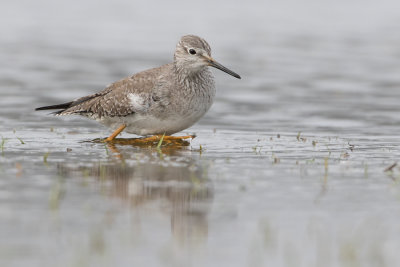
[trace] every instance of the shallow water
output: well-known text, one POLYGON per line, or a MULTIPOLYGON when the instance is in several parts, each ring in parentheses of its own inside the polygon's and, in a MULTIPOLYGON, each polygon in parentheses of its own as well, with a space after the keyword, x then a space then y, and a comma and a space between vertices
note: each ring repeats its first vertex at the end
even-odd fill
MULTIPOLYGON (((0 78, 0 266, 392 266, 400 265, 400 231, 400 170, 397 166, 384 171, 398 160, 400 153, 400 90, 400 7, 396 2, 335 1, 323 3, 309 0, 304 3, 272 1, 263 3, 248 1, 244 3, 206 1, 199 5, 155 1, 151 6, 120 0, 112 3, 95 1, 4 1, 1 11, 0 78), (119 145, 112 147, 88 141, 109 135, 108 130, 93 122, 78 117, 62 118, 49 116, 46 112, 32 112, 35 107, 63 102, 100 90, 110 83, 144 69, 170 62, 177 39, 185 33, 199 34, 209 41, 216 59, 242 76, 240 81, 216 70, 217 98, 212 108, 202 120, 181 134, 197 133, 189 147, 156 149, 119 145)), ((134 136, 122 133, 123 139, 134 136)))

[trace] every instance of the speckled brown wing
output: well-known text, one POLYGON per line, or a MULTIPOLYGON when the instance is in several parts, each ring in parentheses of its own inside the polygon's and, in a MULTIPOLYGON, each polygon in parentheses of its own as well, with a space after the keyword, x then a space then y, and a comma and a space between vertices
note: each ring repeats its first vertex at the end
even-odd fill
POLYGON ((88 96, 78 99, 72 103, 71 107, 61 112, 59 115, 77 114, 87 116, 94 116, 98 118, 107 117, 122 116, 126 116, 135 113, 135 111, 129 103, 129 100, 127 96, 129 90, 134 90, 133 83, 131 78, 127 78, 120 81, 114 83, 102 91, 93 95, 88 96))
POLYGON ((132 94, 141 96, 141 99, 148 100, 143 102, 143 105, 149 105, 151 100, 154 86, 157 81, 157 76, 159 76, 162 71, 160 66, 160 68, 151 69, 116 82, 112 84, 102 91, 98 93, 80 98, 72 102, 69 107, 56 113, 58 115, 64 115, 77 114, 96 118, 122 116, 127 116, 141 111, 141 107, 136 107, 131 104, 131 98, 132 94))

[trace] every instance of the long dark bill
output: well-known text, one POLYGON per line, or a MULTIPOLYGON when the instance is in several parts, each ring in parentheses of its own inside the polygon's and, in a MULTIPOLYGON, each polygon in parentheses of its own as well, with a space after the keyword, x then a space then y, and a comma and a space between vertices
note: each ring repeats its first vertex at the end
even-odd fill
POLYGON ((209 59, 208 61, 210 66, 214 67, 218 69, 235 77, 236 78, 241 79, 240 75, 239 75, 236 73, 225 67, 219 63, 212 59, 209 59))

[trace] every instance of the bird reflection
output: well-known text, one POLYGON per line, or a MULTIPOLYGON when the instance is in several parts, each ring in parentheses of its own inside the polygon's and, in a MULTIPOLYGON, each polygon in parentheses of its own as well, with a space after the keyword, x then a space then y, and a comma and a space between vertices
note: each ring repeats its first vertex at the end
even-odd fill
POLYGON ((121 160, 117 161, 113 160, 101 163, 93 163, 83 166, 72 166, 62 163, 58 164, 58 171, 61 176, 88 177, 95 177, 98 181, 107 182, 106 190, 110 196, 122 199, 136 210, 152 205, 156 207, 158 211, 169 214, 171 218, 171 231, 177 243, 183 246, 200 244, 207 239, 208 231, 208 222, 207 217, 213 197, 212 185, 207 176, 208 166, 191 157, 180 157, 175 153, 168 159, 160 159, 159 155, 155 152, 148 151, 140 154, 136 153, 136 161, 121 160), (111 182, 111 186, 107 185, 111 182))

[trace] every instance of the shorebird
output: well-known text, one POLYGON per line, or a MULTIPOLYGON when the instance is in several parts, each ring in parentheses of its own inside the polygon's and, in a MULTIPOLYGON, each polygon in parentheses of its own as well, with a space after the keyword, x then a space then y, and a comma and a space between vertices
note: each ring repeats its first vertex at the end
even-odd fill
POLYGON ((145 136, 150 140, 162 136, 166 140, 193 138, 193 136, 169 136, 191 126, 197 121, 208 111, 212 104, 215 96, 215 87, 214 78, 208 67, 214 67, 240 79, 239 75, 214 60, 211 56, 211 48, 205 40, 197 36, 187 35, 181 38, 176 47, 173 62, 159 67, 140 72, 114 83, 97 93, 79 98, 66 103, 36 108, 36 110, 47 110, 58 109, 54 114, 59 116, 66 115, 81 115, 93 119, 114 130, 114 131, 105 141, 111 141, 124 130, 129 133, 145 136))

